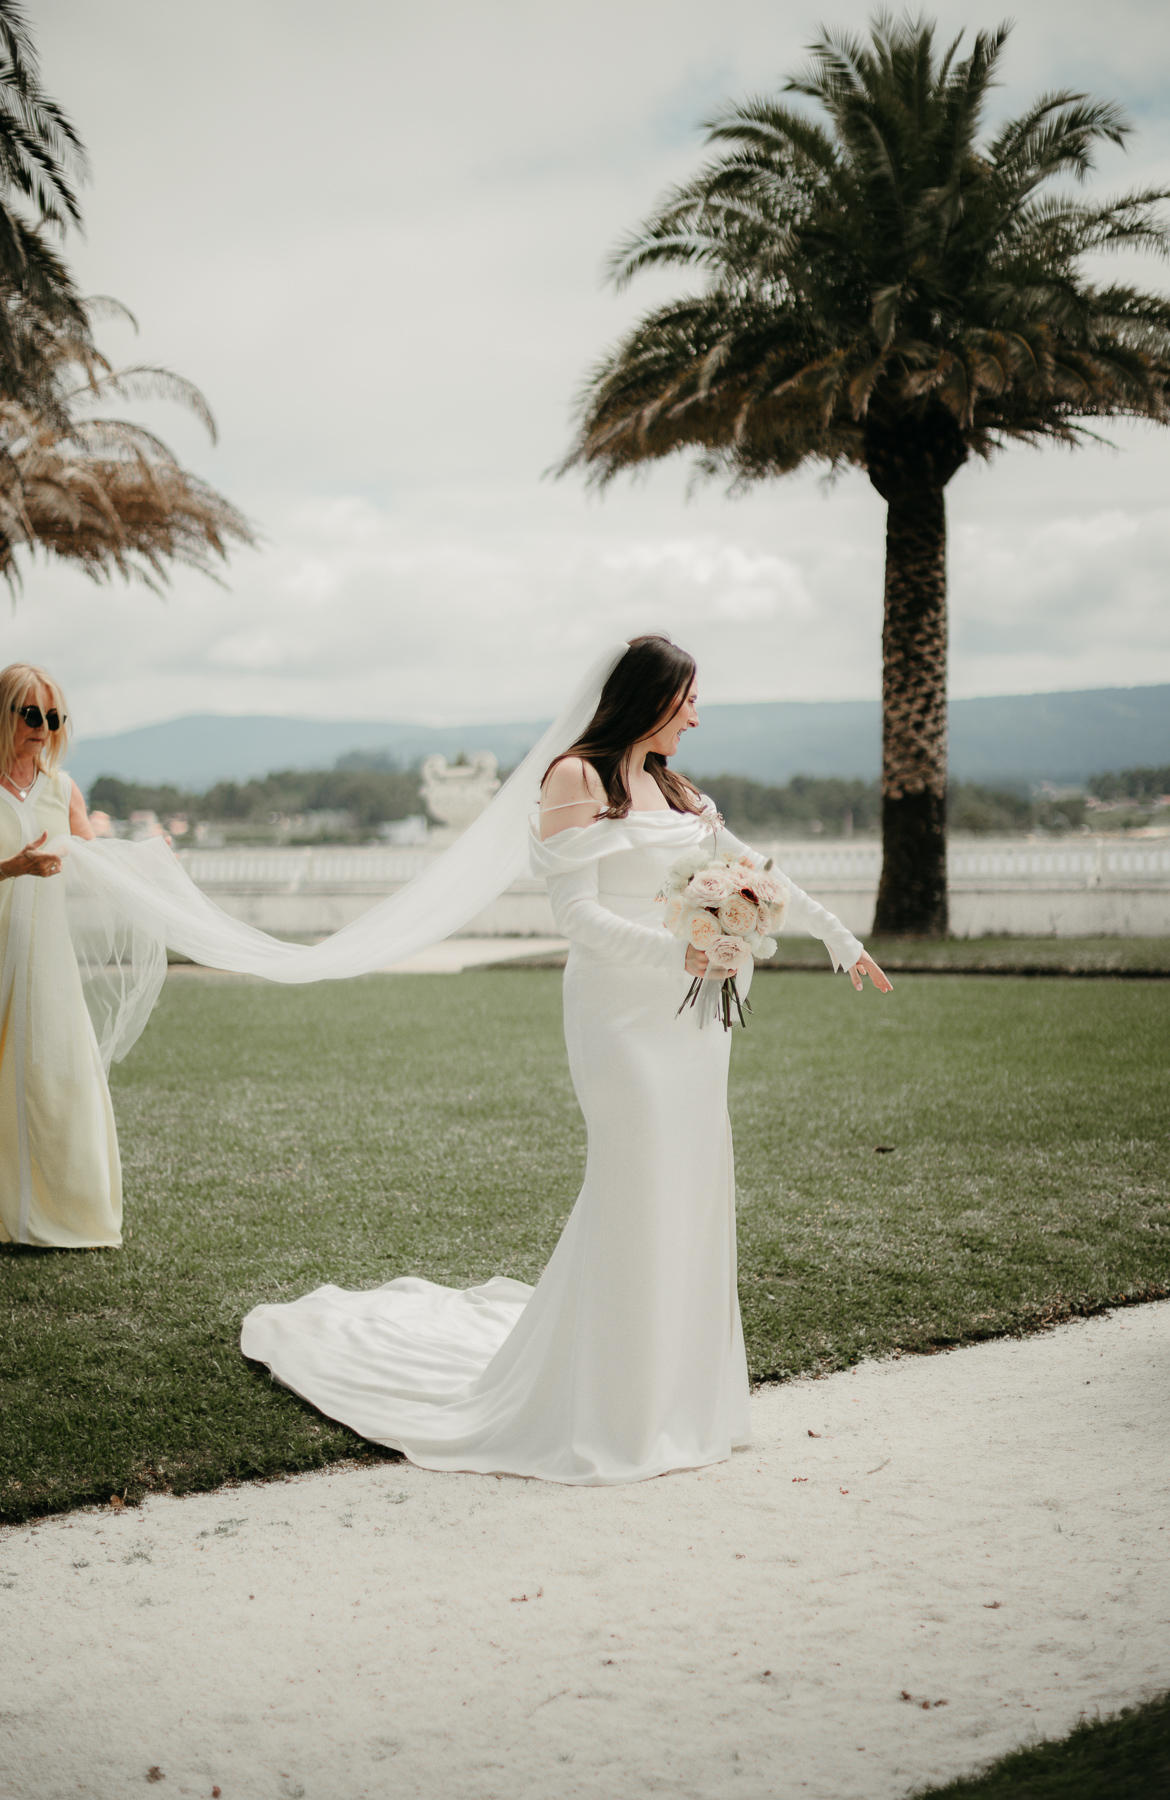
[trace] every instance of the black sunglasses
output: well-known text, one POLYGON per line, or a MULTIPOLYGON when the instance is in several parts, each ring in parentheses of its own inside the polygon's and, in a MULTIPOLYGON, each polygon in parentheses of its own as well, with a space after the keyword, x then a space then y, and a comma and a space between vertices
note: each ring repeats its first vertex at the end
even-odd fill
POLYGON ((50 708, 44 713, 38 705, 17 706, 13 705, 12 711, 18 714, 29 728, 35 730, 46 724, 51 733, 58 731, 67 715, 61 715, 56 708, 50 708))

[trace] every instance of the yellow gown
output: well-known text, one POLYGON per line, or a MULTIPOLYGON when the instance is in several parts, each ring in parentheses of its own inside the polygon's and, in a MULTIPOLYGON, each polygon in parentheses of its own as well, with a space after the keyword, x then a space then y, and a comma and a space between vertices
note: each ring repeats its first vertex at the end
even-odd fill
MULTIPOLYGON (((120 1158, 109 1092, 67 924, 63 878, 28 876, 0 881, 0 1241, 61 1248, 120 1245, 122 1206, 120 1158)), ((24 803, 0 787, 0 862, 47 831, 50 840, 69 834, 70 777, 60 771, 38 776, 24 803)))

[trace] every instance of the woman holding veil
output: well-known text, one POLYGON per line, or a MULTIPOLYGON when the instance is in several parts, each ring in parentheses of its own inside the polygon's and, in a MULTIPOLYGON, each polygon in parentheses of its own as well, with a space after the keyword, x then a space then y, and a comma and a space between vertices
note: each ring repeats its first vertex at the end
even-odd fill
POLYGON ((0 670, 0 1241, 49 1248, 115 1247, 121 1243, 121 1178, 117 1139, 108 1090, 71 943, 61 875, 64 839, 93 837, 80 791, 59 765, 66 740, 66 708, 60 689, 44 669, 18 662, 0 670))
MULTIPOLYGON (((702 1022, 702 1006, 676 1017, 689 977, 726 974, 666 932, 656 897, 670 865, 715 843, 762 863, 727 833, 710 803, 666 765, 697 718, 694 660, 661 636, 614 645, 591 666, 556 721, 464 836, 411 884, 323 943, 307 948, 278 942, 222 913, 195 888, 161 839, 138 845, 60 837, 44 847, 63 859, 72 943, 104 1060, 122 1055, 143 1028, 164 977, 166 944, 200 963, 292 983, 349 977, 397 962, 457 931, 529 866, 546 879, 555 919, 571 946, 565 977, 565 1025, 571 1073, 589 1132, 585 1184, 549 1264, 535 1289, 502 1276, 463 1292, 407 1276, 362 1293, 326 1286, 288 1305, 258 1305, 243 1322, 242 1349, 328 1416, 430 1468, 516 1474, 576 1484, 616 1484, 719 1461, 749 1441, 748 1380, 736 1290, 733 1159, 726 1100, 731 1034, 702 1022)), ((888 991, 888 981, 842 924, 782 877, 789 918, 823 939, 835 965, 888 991)))

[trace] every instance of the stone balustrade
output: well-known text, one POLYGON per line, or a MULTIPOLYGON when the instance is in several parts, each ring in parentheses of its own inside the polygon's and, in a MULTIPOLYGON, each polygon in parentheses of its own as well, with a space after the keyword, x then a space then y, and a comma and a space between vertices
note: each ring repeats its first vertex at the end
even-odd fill
MULTIPOLYGON (((952 930, 969 937, 998 933, 1037 936, 1170 936, 1170 838, 1078 837, 1058 840, 954 839, 949 848, 952 930)), ((336 930, 403 886, 442 852, 428 847, 363 846, 236 849, 183 849, 176 853, 191 878, 228 912, 266 930, 296 936, 321 936, 336 930)), ((881 861, 881 846, 874 840, 812 839, 757 844, 793 879, 861 936, 870 930, 881 861)), ((556 932, 543 882, 522 878, 468 924, 464 936, 550 936, 556 932)))

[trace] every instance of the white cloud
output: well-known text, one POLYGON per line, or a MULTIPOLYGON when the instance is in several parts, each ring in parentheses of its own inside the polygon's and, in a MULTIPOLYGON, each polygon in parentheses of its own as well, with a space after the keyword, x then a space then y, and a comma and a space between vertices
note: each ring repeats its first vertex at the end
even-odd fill
MULTIPOLYGON (((655 276, 618 297, 598 286, 605 251, 702 153, 693 124, 727 95, 768 86, 800 62, 823 11, 760 0, 644 0, 556 9, 532 0, 440 0, 430 8, 352 0, 323 17, 307 0, 209 0, 198 16, 154 0, 58 0, 35 20, 47 84, 74 115, 93 152, 88 241, 70 250, 91 290, 119 293, 142 317, 142 341, 111 333, 118 352, 169 362, 205 386, 223 428, 216 451, 181 416, 157 407, 147 415, 180 452, 257 518, 264 547, 233 560, 230 593, 181 574, 167 603, 35 565, 7 635, 8 653, 46 661, 62 674, 87 733, 196 710, 307 712, 342 702, 355 716, 448 719, 546 715, 585 652, 619 634, 665 628, 698 653, 706 698, 858 697, 879 692, 883 511, 864 479, 849 476, 827 494, 814 476, 792 478, 735 503, 710 490, 687 502, 681 466, 596 498, 575 479, 541 480, 568 443, 570 402, 586 369, 635 314, 681 284, 655 276)), ((950 487, 954 692, 967 694, 1170 679, 1164 580, 1170 443, 1130 430, 1121 453, 1014 453, 989 470, 964 469, 950 487)), ((1166 178, 1170 132, 1161 74, 1170 59, 1170 9, 1129 0, 1104 12, 1085 0, 1031 0, 1009 47, 1003 111, 1060 82, 1127 97, 1143 121, 1135 155, 1105 158, 1104 184, 1166 178)), ((862 29, 871 6, 847 0, 822 15, 862 29)), ((940 36, 967 22, 967 6, 944 0, 940 36)))

